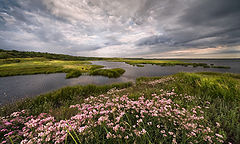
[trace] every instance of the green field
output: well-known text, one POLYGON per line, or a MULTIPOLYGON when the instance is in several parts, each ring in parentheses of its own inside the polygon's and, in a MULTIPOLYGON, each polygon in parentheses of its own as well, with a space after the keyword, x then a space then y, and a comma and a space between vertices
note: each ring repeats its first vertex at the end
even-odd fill
MULTIPOLYGON (((57 73, 61 72, 68 73, 66 78, 68 78, 72 77, 75 73, 72 72, 78 71, 80 73, 86 73, 96 69, 102 68, 104 66, 93 65, 92 66, 90 62, 84 61, 70 61, 56 60, 52 60, 44 58, 11 58, 7 59, 0 59, 1 66, 0 64, 0 75, 1 77, 8 76, 20 75, 37 74, 42 74, 57 73)), ((78 76, 80 75, 76 75, 74 76, 78 76)))
POLYGON ((91 63, 87 61, 76 61, 56 60, 48 59, 39 57, 35 58, 16 58, 0 59, 0 77, 11 76, 19 75, 40 74, 58 73, 61 72, 67 73, 65 78, 70 78, 77 77, 81 76, 82 73, 88 73, 91 75, 100 75, 110 77, 108 78, 115 77, 120 77, 125 71, 122 69, 110 69, 104 70, 106 69, 99 69, 104 67, 103 66, 97 65, 91 65, 91 63))
POLYGON ((161 77, 138 78, 135 84, 127 83, 102 86, 80 86, 68 87, 43 95, 34 98, 30 98, 11 104, 1 107, 1 116, 6 116, 0 122, 4 131, 0 132, 0 140, 13 141, 18 144, 21 140, 32 141, 39 139, 44 143, 52 143, 58 140, 64 143, 176 143, 229 143, 238 143, 240 140, 240 75, 238 74, 204 72, 202 73, 179 73, 174 75, 161 77), (25 135, 18 135, 18 130, 24 127, 25 135), (6 117, 17 110, 19 112, 6 117), (6 134, 12 131, 10 138, 6 134), (25 112, 21 112, 24 108, 25 112), (42 132, 42 136, 38 135, 42 132))

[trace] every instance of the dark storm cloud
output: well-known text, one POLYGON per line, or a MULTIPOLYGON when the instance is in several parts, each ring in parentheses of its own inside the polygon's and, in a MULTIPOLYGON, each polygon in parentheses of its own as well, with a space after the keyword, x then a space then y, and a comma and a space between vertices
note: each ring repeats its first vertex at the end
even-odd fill
POLYGON ((149 36, 151 37, 144 38, 138 41, 137 44, 138 46, 153 45, 161 44, 164 45, 173 45, 174 41, 173 43, 172 39, 165 36, 157 35, 158 36, 153 35, 155 36, 149 36))
POLYGON ((191 27, 193 28, 192 33, 192 39, 187 37, 185 41, 181 41, 176 45, 185 43, 188 44, 188 41, 189 42, 206 38, 215 37, 220 37, 215 41, 210 42, 214 45, 223 45, 234 44, 239 45, 239 41, 236 41, 236 39, 239 39, 240 27, 240 1, 238 0, 202 0, 191 4, 189 8, 185 10, 183 15, 179 18, 179 24, 182 25, 183 29, 186 28, 191 27))
POLYGON ((175 53, 178 51, 187 51, 194 48, 196 52, 207 48, 211 48, 212 57, 226 53, 230 58, 232 53, 239 53, 240 37, 240 0, 111 0, 47 0, 0 0, 0 48, 7 49, 27 50, 63 53, 75 55, 94 56, 146 56, 157 55, 162 56, 167 53, 184 56, 184 53, 175 53), (224 46, 223 50, 219 49, 224 46))
MULTIPOLYGON (((205 44, 205 41, 203 41, 202 45, 199 42, 198 45, 190 44, 190 42, 213 37, 221 37, 217 39, 219 40, 208 42, 213 45, 226 44, 224 45, 235 43, 239 46, 239 41, 237 41, 239 37, 240 31, 240 0, 202 0, 200 1, 192 2, 188 7, 182 11, 182 12, 176 19, 175 25, 179 25, 179 27, 175 29, 166 29, 166 32, 173 38, 175 42, 175 46, 192 46, 196 47, 201 46, 205 44)), ((157 45, 159 42, 155 40, 157 38, 153 37, 153 40, 149 39, 150 44, 154 44, 151 42, 155 41, 157 45)), ((148 44, 147 40, 145 43, 148 44)))
POLYGON ((240 14, 240 1, 238 0, 200 0, 202 1, 197 1, 191 5, 190 4, 190 8, 186 10, 184 15, 182 16, 180 20, 181 22, 189 24, 188 26, 210 26, 223 28, 223 26, 233 28, 233 26, 238 27, 239 27, 240 21, 239 22, 240 14))

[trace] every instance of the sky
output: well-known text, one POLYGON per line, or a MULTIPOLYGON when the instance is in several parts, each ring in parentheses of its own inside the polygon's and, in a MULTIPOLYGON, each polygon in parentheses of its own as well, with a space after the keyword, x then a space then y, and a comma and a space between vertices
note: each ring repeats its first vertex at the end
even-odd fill
POLYGON ((132 57, 155 58, 240 58, 240 0, 0 0, 0 49, 26 51, 32 51, 58 53, 80 56, 111 57, 132 57))

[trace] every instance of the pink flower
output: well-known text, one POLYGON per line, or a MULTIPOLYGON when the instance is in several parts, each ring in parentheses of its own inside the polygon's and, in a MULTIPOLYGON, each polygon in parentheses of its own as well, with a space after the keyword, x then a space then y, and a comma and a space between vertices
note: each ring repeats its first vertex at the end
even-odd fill
POLYGON ((11 123, 7 121, 7 122, 4 123, 6 126, 11 125, 13 124, 11 123))
POLYGON ((165 133, 165 130, 162 130, 159 132, 164 133, 165 133))
POLYGON ((219 134, 214 134, 218 137, 223 138, 223 136, 219 134))
POLYGON ((142 121, 144 120, 141 119, 137 120, 137 123, 144 122, 142 121))
POLYGON ((114 128, 113 126, 113 130, 116 132, 119 128, 120 127, 118 123, 114 128))
POLYGON ((108 139, 112 137, 112 134, 109 132, 108 131, 106 138, 108 139))
POLYGON ((142 134, 146 134, 144 133, 148 132, 144 129, 142 129, 141 133, 142 131, 142 134))

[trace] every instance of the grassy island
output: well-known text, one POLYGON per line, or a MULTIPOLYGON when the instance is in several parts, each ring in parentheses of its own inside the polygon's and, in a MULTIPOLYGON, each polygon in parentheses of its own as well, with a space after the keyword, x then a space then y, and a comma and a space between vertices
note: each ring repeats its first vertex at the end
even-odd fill
POLYGON ((77 77, 81 75, 81 73, 87 73, 96 69, 102 68, 104 66, 95 65, 91 65, 91 63, 87 61, 70 61, 58 60, 54 60, 43 58, 9 58, 7 59, 0 59, 0 75, 1 77, 8 76, 20 75, 39 74, 59 73, 62 72, 67 73, 66 78, 68 78, 77 77))
POLYGON ((65 78, 71 78, 78 77, 82 75, 82 73, 87 73, 91 75, 100 75, 105 76, 111 78, 116 78, 121 76, 125 71, 125 70, 119 68, 115 69, 100 69, 104 67, 100 65, 93 65, 88 61, 91 60, 101 60, 101 58, 81 57, 77 57, 65 55, 57 54, 42 53, 34 52, 28 52, 10 51, 0 50, 0 77, 12 76, 19 75, 42 74, 59 73, 67 73, 65 78))
POLYGON ((240 140, 240 104, 240 74, 203 72, 201 73, 179 73, 174 75, 161 77, 138 78, 135 84, 126 83, 102 86, 80 86, 68 87, 43 95, 38 96, 34 98, 30 98, 11 104, 1 107, 0 130, 0 141, 6 141, 7 143, 32 142, 52 143, 56 142, 65 143, 229 143, 238 143, 240 140))
POLYGON ((145 59, 113 59, 109 61, 123 62, 127 63, 127 64, 139 67, 143 67, 145 66, 141 64, 149 64, 163 66, 173 66, 178 65, 187 67, 188 66, 196 67, 211 68, 217 68, 230 69, 230 67, 228 66, 216 66, 212 64, 213 65, 209 65, 205 63, 192 63, 181 60, 161 60, 145 59))
POLYGON ((110 78, 115 78, 120 77, 124 72, 125 74, 125 70, 120 68, 115 68, 113 69, 97 69, 90 72, 90 75, 99 75, 106 76, 110 78))

